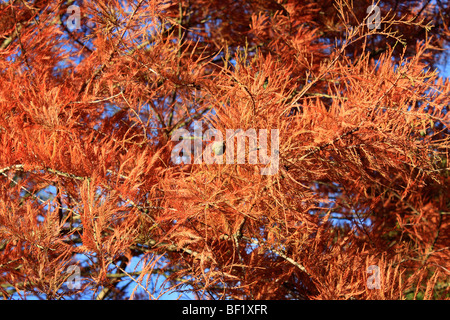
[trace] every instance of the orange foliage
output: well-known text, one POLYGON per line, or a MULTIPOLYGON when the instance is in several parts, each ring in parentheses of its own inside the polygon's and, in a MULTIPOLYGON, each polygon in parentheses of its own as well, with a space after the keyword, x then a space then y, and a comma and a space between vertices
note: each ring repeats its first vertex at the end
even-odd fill
POLYGON ((380 0, 380 29, 367 28, 369 1, 304 1, 292 0, 204 1, 36 1, 0 3, 0 291, 5 299, 37 296, 46 298, 157 299, 172 291, 203 299, 440 299, 449 298, 450 226, 449 126, 450 82, 433 69, 445 56, 449 38, 448 25, 450 10, 445 2, 380 0), (194 130, 194 121, 202 121, 202 132, 211 127, 225 134, 227 129, 279 130, 279 166, 275 174, 261 175, 265 163, 180 163, 174 160, 172 135, 180 129, 194 130), (79 286, 70 288, 70 265, 79 267, 79 286), (67 22, 78 18, 81 28, 73 29, 67 22), (73 5, 78 6, 80 16, 74 16, 73 5))

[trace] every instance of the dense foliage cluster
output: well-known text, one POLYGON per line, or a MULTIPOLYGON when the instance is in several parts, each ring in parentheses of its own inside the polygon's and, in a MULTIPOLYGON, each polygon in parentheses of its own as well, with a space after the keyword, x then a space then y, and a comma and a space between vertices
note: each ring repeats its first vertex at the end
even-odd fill
POLYGON ((320 0, 150 0, 120 1, 37 0, 0 2, 0 292, 5 299, 36 297, 51 299, 159 299, 169 292, 205 299, 440 299, 450 297, 450 220, 449 129, 450 83, 435 68, 445 62, 449 37, 450 7, 446 1, 379 1, 378 28, 370 25, 375 13, 367 11, 372 1, 320 0), (261 175, 262 163, 187 163, 174 161, 172 136, 180 129, 193 130, 194 121, 201 121, 203 131, 211 127, 225 134, 227 129, 279 130, 279 167, 274 175, 261 175))

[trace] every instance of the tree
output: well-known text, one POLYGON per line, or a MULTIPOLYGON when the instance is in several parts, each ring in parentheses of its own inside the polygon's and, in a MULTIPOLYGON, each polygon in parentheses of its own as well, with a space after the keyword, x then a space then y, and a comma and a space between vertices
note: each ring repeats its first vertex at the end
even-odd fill
MULTIPOLYGON (((450 84, 434 68, 445 60, 449 37, 449 5, 441 1, 310 1, 285 0, 211 1, 34 1, 1 2, 0 116, 0 290, 5 299, 35 296, 42 298, 156 299, 171 291, 203 299, 440 299, 449 297, 450 225, 449 126, 450 84), (227 140, 224 157, 233 150, 246 156, 243 163, 193 161, 195 154, 175 154, 179 133, 202 134, 209 128, 226 136, 227 129, 258 134, 263 129, 278 133, 278 141, 267 138, 268 150, 245 148, 238 152, 237 139, 227 140), (265 151, 278 158, 275 172, 260 174, 268 162, 249 163, 251 156, 265 151)), ((211 152, 205 139, 191 139, 188 144, 211 152)))

